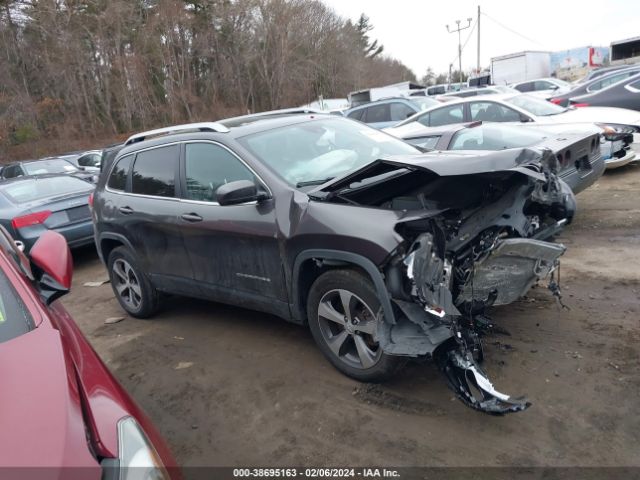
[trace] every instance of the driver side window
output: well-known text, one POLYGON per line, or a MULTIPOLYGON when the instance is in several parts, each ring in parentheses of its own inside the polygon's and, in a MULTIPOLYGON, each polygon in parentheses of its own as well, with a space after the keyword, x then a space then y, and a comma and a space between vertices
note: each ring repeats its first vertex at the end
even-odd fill
POLYGON ((185 166, 186 190, 185 196, 187 199, 212 202, 216 202, 216 193, 218 188, 227 183, 239 180, 249 180, 258 184, 255 176, 237 157, 221 146, 208 143, 187 143, 186 147, 185 166))

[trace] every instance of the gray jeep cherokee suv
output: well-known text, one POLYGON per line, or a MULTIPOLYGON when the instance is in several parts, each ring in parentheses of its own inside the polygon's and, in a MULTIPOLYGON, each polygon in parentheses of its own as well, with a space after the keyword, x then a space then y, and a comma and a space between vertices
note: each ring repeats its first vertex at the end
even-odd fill
POLYGON ((93 204, 96 243, 119 303, 133 317, 150 317, 158 309, 162 293, 178 294, 248 307, 308 325, 321 351, 338 370, 361 381, 378 381, 390 376, 406 357, 433 357, 459 398, 472 407, 492 414, 524 410, 530 403, 496 391, 478 364, 482 359, 480 335, 491 326, 485 307, 511 303, 554 270, 565 247, 545 241, 571 220, 576 204, 569 188, 557 179, 555 158, 546 151, 518 149, 495 152, 446 152, 425 154, 394 137, 348 119, 313 113, 273 112, 209 123, 184 125, 133 135, 116 155, 106 150, 93 204))

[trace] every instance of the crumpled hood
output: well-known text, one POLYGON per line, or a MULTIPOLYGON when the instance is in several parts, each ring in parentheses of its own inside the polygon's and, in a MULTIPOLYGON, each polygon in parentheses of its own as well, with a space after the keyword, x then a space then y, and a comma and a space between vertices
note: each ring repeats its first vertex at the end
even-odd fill
MULTIPOLYGON (((522 148, 497 151, 451 151, 433 152, 412 156, 394 156, 374 161, 355 171, 326 183, 308 193, 311 198, 323 197, 327 193, 345 188, 352 184, 368 177, 387 174, 399 169, 416 170, 423 170, 431 172, 439 176, 452 176, 478 174, 503 171, 517 171, 541 180, 545 179, 544 175, 538 172, 541 162, 553 162, 548 167, 553 171, 557 171, 558 166, 554 156, 545 155, 545 150, 533 148, 522 148)), ((379 185, 379 182, 373 182, 372 185, 379 185)))
MULTIPOLYGON (((82 478, 101 478, 101 469, 90 453, 85 436, 85 430, 75 374, 64 352, 59 332, 47 326, 42 326, 0 345, 0 377, 2 381, 2 392, 0 396, 0 422, 2 426, 0 467, 87 467, 72 469, 82 474, 82 478)), ((52 468, 49 478, 75 478, 71 469, 57 472, 52 468)))

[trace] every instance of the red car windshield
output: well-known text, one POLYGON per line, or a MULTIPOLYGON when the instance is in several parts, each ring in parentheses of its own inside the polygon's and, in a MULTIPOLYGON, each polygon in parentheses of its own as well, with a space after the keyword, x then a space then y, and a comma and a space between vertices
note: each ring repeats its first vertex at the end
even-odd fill
POLYGON ((28 332, 34 328, 34 322, 31 316, 28 312, 24 304, 11 284, 7 276, 0 269, 0 344, 28 332))

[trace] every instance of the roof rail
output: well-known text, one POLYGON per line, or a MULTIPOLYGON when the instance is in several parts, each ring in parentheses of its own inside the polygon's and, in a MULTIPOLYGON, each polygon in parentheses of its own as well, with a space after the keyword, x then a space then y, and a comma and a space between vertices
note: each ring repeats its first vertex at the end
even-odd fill
POLYGON ((295 107, 283 109, 266 111, 257 113, 253 113, 224 119, 220 121, 223 124, 229 122, 233 123, 244 119, 248 120, 250 119, 281 115, 310 114, 328 114, 328 112, 313 108, 301 107, 295 107))
POLYGON ((220 123, 212 122, 201 122, 199 123, 195 123, 172 126, 143 132, 130 136, 125 143, 125 146, 142 141, 150 137, 195 131, 208 132, 228 133, 229 129, 220 123))

